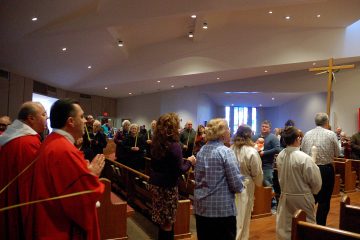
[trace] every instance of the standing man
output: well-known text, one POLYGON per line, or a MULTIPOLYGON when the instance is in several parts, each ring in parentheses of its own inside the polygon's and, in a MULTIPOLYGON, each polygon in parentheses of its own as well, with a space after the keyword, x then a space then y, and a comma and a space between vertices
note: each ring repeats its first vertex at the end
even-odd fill
POLYGON ((51 127, 55 129, 45 140, 40 148, 36 163, 34 166, 33 187, 30 200, 49 199, 44 202, 30 205, 30 209, 31 218, 28 219, 26 231, 28 239, 82 239, 95 240, 100 239, 96 208, 95 204, 99 199, 104 190, 104 186, 100 183, 98 178, 105 163, 105 159, 104 155, 100 154, 95 157, 90 164, 86 162, 82 153, 74 145, 75 141, 83 136, 85 120, 82 110, 78 102, 70 99, 62 99, 55 102, 51 108, 50 117, 51 127), (51 200, 50 198, 67 195, 68 194, 79 194, 74 196, 57 200, 51 200))
POLYGON ((266 186, 272 186, 273 184, 273 165, 275 153, 276 154, 280 152, 280 142, 278 138, 273 134, 271 132, 271 125, 270 121, 266 120, 265 119, 262 123, 261 128, 261 133, 254 136, 253 139, 254 143, 259 138, 264 138, 265 141, 263 150, 260 150, 259 153, 260 156, 262 161, 263 177, 263 185, 266 186))
POLYGON ((146 156, 151 158, 151 150, 152 138, 153 138, 156 127, 156 120, 153 120, 151 123, 151 127, 147 132, 145 138, 146 136, 146 156))
POLYGON ((351 139, 351 150, 352 154, 351 158, 354 159, 360 159, 360 128, 359 131, 352 136, 351 139))
POLYGON ((302 151, 311 156, 312 154, 312 147, 315 146, 317 150, 316 159, 315 163, 317 164, 320 170, 322 181, 322 186, 320 192, 315 196, 315 203, 318 203, 318 206, 316 216, 316 223, 320 225, 326 225, 326 221, 330 206, 331 195, 332 195, 334 184, 334 169, 332 164, 333 158, 338 156, 340 151, 338 143, 336 134, 328 129, 329 125, 329 119, 327 113, 317 113, 315 117, 315 123, 317 127, 307 132, 304 137, 301 146, 302 151))
POLYGON ((2 134, 11 123, 11 121, 10 117, 6 116, 2 116, 1 118, 0 116, 0 135, 2 134))
POLYGON ((101 125, 100 121, 96 120, 95 120, 93 124, 93 131, 91 135, 91 148, 93 152, 94 155, 99 154, 103 154, 104 147, 105 149, 107 145, 106 135, 101 131, 101 125))
MULTIPOLYGON (((44 107, 39 102, 25 102, 21 107, 18 115, 18 119, 13 122, 0 137, 0 190, 8 184, 17 176, 20 176, 7 187, 5 191, 0 194, 0 208, 18 204, 28 202, 30 198, 29 196, 32 188, 31 181, 33 172, 31 167, 22 174, 19 175, 35 158, 41 144, 39 134, 45 130, 47 117, 44 107)), ((21 207, 2 212, 0 214, 0 235, 2 239, 25 239, 24 224, 28 215, 28 207, 21 207)))
POLYGON ((182 146, 183 152, 183 157, 185 158, 189 157, 193 155, 193 151, 195 140, 196 132, 192 127, 192 121, 187 121, 183 130, 180 135, 180 141, 182 146))

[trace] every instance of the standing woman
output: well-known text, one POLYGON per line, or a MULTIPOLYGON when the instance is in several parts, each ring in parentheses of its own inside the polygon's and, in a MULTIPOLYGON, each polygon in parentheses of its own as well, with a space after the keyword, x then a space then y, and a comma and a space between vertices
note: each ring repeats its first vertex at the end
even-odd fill
POLYGON ((173 239, 173 223, 175 222, 178 200, 178 182, 179 176, 189 170, 196 160, 194 156, 189 157, 188 160, 183 160, 182 155, 182 148, 179 142, 179 119, 177 113, 168 113, 161 116, 156 123, 156 127, 152 141, 151 150, 152 157, 150 179, 149 181, 152 194, 152 202, 153 206, 152 213, 152 220, 159 225, 159 229, 158 240, 173 239))
POLYGON ((195 137, 195 145, 193 149, 193 155, 196 156, 196 155, 200 150, 202 146, 206 144, 206 142, 205 127, 203 125, 199 125, 197 129, 197 133, 195 137))
POLYGON ((199 240, 221 239, 222 240, 234 240, 236 236, 236 216, 235 193, 243 190, 242 178, 237 160, 234 151, 224 145, 224 141, 228 139, 230 135, 230 131, 226 120, 218 118, 210 120, 205 130, 206 137, 208 141, 201 149, 197 155, 197 163, 195 167, 195 181, 194 206, 196 221, 197 236, 199 240))
POLYGON ((240 167, 240 171, 244 178, 243 184, 245 189, 239 194, 237 194, 236 202, 237 210, 237 231, 236 240, 245 240, 249 239, 249 231, 251 215, 252 209, 253 209, 254 199, 255 184, 258 186, 262 186, 263 176, 261 159, 258 152, 254 147, 254 144, 251 139, 252 135, 252 131, 250 127, 244 124, 239 127, 234 138, 234 143, 231 147, 234 151, 238 162, 240 167))

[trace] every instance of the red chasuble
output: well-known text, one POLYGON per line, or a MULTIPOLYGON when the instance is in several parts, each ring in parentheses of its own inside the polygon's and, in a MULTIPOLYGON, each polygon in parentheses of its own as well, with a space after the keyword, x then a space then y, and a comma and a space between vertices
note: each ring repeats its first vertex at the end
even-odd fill
MULTIPOLYGON (((39 135, 30 135, 18 137, 6 143, 0 150, 0 190, 5 186, 16 176, 33 161, 41 144, 39 135)), ((23 224, 26 220, 28 207, 21 207, 2 212, 0 212, 0 239, 24 239, 24 231, 23 224)), ((0 208, 30 201, 32 168, 29 168, 29 170, 25 172, 2 193, 0 195, 0 208)))
POLYGON ((63 136, 57 133, 52 133, 46 138, 41 147, 38 158, 34 168, 33 190, 31 196, 32 200, 44 199, 57 196, 88 190, 93 190, 94 192, 86 194, 58 200, 54 200, 32 205, 30 207, 31 218, 27 225, 27 239, 84 239, 91 240, 100 238, 96 208, 95 204, 99 199, 104 190, 103 184, 99 182, 98 177, 90 173, 83 155, 72 143, 63 136))

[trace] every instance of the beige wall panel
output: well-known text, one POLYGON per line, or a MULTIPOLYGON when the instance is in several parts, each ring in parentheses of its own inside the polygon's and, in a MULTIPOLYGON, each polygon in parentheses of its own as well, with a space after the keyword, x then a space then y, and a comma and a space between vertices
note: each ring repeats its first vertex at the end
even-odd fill
POLYGON ((102 107, 103 98, 98 96, 93 96, 92 94, 92 111, 91 111, 94 116, 98 116, 102 115, 103 110, 102 107))
POLYGON ((71 98, 72 99, 79 100, 80 98, 80 94, 75 92, 67 91, 66 92, 66 98, 71 98))
POLYGON ((8 105, 9 87, 9 80, 4 78, 3 78, 0 77, 0 116, 4 115, 8 115, 8 105))
POLYGON ((102 112, 107 112, 109 117, 115 117, 116 115, 116 100, 114 99, 103 97, 102 110, 102 112))
POLYGON ((21 76, 11 73, 10 76, 10 80, 9 99, 9 116, 13 119, 15 119, 17 115, 19 109, 21 105, 24 101, 24 82, 25 78, 21 76))
POLYGON ((92 103, 91 99, 85 98, 79 98, 79 100, 78 100, 84 112, 85 116, 88 116, 86 115, 92 114, 92 103))
POLYGON ((28 78, 24 78, 24 94, 23 98, 24 102, 27 101, 32 101, 33 87, 33 80, 28 78))
POLYGON ((67 98, 66 97, 66 91, 62 89, 59 89, 58 87, 57 92, 57 96, 55 96, 59 99, 67 98))

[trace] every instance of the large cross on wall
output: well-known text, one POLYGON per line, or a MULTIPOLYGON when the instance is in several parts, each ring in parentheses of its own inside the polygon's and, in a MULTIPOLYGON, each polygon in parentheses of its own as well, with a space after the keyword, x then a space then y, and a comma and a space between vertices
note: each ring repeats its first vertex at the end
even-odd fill
POLYGON ((328 73, 327 92, 327 106, 326 110, 329 117, 330 119, 330 110, 331 96, 332 86, 333 74, 334 70, 349 69, 355 68, 355 66, 354 64, 348 65, 344 65, 334 66, 334 60, 335 59, 331 58, 329 60, 329 66, 325 67, 310 68, 309 71, 312 72, 320 71, 324 71, 328 73))

